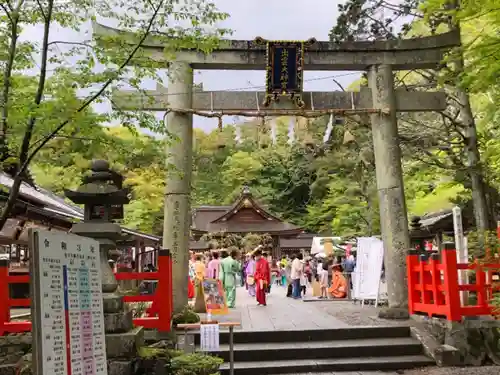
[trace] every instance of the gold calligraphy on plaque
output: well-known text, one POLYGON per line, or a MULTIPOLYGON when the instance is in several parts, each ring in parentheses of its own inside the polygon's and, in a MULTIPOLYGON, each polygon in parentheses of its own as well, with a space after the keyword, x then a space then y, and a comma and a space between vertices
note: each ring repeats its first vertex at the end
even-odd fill
POLYGON ((283 49, 281 57, 281 74, 280 79, 282 91, 282 95, 286 95, 288 90, 289 75, 288 68, 288 61, 289 53, 287 49, 283 49))

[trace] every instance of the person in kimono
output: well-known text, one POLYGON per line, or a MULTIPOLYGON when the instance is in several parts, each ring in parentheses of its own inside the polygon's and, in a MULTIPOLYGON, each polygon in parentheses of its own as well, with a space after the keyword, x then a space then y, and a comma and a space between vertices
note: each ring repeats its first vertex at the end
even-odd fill
POLYGON ((262 253, 261 250, 257 250, 254 254, 255 254, 256 264, 255 274, 256 294, 256 298, 259 305, 266 306, 266 293, 268 289, 270 282, 270 268, 269 263, 266 258, 262 257, 262 253))
POLYGON ((330 296, 334 298, 345 298, 347 295, 347 281, 343 274, 343 270, 341 264, 337 263, 332 266, 332 283, 329 292, 330 296))
POLYGON ((245 269, 246 279, 247 288, 248 292, 251 297, 255 297, 256 293, 255 278, 255 268, 256 264, 254 255, 250 255, 247 265, 245 269))
POLYGON ((197 283, 198 282, 202 282, 205 277, 206 267, 201 255, 196 255, 196 260, 194 264, 195 274, 197 283))
POLYGON ((207 272, 207 278, 214 279, 218 279, 219 277, 219 270, 220 264, 219 253, 215 251, 212 255, 212 260, 208 263, 207 272))
POLYGON ((220 268, 219 279, 221 280, 226 296, 227 304, 229 308, 235 308, 236 288, 236 274, 241 272, 241 263, 237 260, 238 254, 237 250, 232 250, 229 256, 223 259, 220 263, 220 268))
POLYGON ((188 269, 189 273, 188 280, 188 298, 191 299, 195 297, 195 287, 194 282, 196 277, 195 274, 194 261, 195 263, 194 257, 195 257, 193 252, 190 252, 189 268, 188 269))

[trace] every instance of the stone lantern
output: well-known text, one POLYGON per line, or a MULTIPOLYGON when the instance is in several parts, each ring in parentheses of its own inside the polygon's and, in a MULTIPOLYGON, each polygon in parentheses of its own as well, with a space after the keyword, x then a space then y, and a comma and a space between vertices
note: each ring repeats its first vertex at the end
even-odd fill
POLYGON ((91 173, 82 179, 82 183, 75 191, 65 190, 66 197, 75 203, 84 205, 84 222, 74 224, 71 230, 72 233, 97 240, 100 245, 100 265, 102 282, 104 321, 106 336, 106 350, 108 362, 108 374, 130 375, 132 360, 137 354, 137 348, 143 345, 144 340, 142 327, 133 328, 132 312, 124 306, 123 297, 116 293, 118 285, 113 272, 109 264, 110 252, 116 251, 118 247, 117 243, 124 240, 120 226, 113 221, 123 219, 123 206, 129 202, 129 190, 123 187, 123 177, 118 173, 110 169, 108 162, 101 160, 94 160, 91 166, 91 173))
POLYGON ((84 204, 84 222, 73 225, 71 232, 75 234, 96 239, 100 244, 102 288, 103 293, 114 293, 117 288, 117 283, 113 272, 108 263, 109 251, 116 250, 116 241, 122 239, 121 227, 113 221, 123 218, 123 206, 129 203, 129 190, 123 187, 123 176, 109 168, 109 163, 103 160, 94 160, 91 166, 91 174, 83 178, 81 186, 75 191, 65 190, 66 197, 76 204, 84 204))

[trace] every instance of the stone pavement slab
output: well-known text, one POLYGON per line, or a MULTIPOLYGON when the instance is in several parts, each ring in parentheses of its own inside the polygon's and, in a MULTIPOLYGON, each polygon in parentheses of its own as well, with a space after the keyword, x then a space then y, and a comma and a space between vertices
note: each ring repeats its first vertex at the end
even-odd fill
POLYGON ((274 285, 267 299, 267 306, 258 306, 255 298, 250 296, 244 287, 237 287, 236 305, 236 309, 230 309, 229 315, 213 317, 220 321, 234 321, 242 323, 241 330, 250 331, 275 331, 286 330, 327 329, 340 328, 350 326, 346 323, 338 319, 322 309, 317 307, 315 303, 305 303, 300 300, 296 300, 286 297, 286 288, 274 285))

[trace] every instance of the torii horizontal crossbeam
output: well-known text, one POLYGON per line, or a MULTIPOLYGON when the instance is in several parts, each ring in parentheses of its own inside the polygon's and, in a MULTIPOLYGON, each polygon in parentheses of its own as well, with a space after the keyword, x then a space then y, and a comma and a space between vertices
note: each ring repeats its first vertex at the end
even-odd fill
MULTIPOLYGON (((199 111, 254 111, 274 109, 297 109, 288 98, 282 98, 277 106, 263 107, 265 93, 249 91, 195 91, 193 95, 193 103, 191 109, 199 111)), ((302 96, 305 103, 305 110, 321 110, 335 109, 358 110, 373 108, 371 91, 365 87, 359 92, 304 92, 302 96)), ((114 109, 131 110, 164 111, 169 108, 168 90, 164 89, 150 91, 146 94, 133 91, 119 91, 114 93, 113 98, 114 109)), ((441 111, 446 110, 446 94, 442 92, 421 92, 401 90, 396 90, 397 101, 396 106, 398 112, 441 111)))
MULTIPOLYGON (((449 50, 460 45, 460 35, 455 31, 447 33, 419 38, 372 41, 359 41, 339 43, 324 41, 319 41, 307 49, 304 58, 304 69, 312 71, 366 70, 373 65, 387 64, 392 66, 393 70, 432 69, 437 68, 449 50)), ((257 44, 250 40, 223 40, 218 48, 210 53, 186 49, 175 52, 175 60, 189 62, 194 69, 229 70, 264 70, 266 66, 266 46, 257 44)), ((150 35, 144 42, 141 55, 161 63, 167 67, 170 60, 165 53, 169 40, 166 36, 158 35, 150 35)), ((133 44, 137 41, 130 33, 94 23, 93 27, 94 37, 101 38, 121 36, 133 44)), ((136 58, 131 63, 141 65, 141 58, 136 58)))

